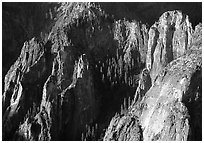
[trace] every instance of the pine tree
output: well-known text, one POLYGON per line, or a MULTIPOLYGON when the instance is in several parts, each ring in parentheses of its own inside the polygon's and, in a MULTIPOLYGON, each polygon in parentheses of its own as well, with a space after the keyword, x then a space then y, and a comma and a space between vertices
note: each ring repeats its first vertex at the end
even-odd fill
POLYGON ((121 106, 121 115, 122 115, 124 111, 123 106, 122 104, 121 106))
POLYGON ((84 138, 84 134, 82 132, 81 139, 82 141, 86 140, 84 138))
POLYGON ((125 78, 125 83, 127 83, 127 73, 125 71, 125 75, 124 80, 125 78))
POLYGON ((128 100, 128 109, 131 105, 131 100, 129 95, 128 100))
POLYGON ((126 98, 124 98, 124 104, 123 102, 124 108, 125 111, 127 109, 126 98))

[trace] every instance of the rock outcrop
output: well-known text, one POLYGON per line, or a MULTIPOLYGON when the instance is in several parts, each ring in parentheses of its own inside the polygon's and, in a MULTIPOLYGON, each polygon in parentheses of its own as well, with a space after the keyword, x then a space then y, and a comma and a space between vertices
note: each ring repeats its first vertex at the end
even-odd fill
POLYGON ((190 22, 188 16, 185 15, 178 11, 171 11, 165 13, 160 17, 159 21, 154 24, 150 29, 149 31, 148 50, 146 65, 148 70, 151 70, 151 76, 153 83, 158 73, 159 74, 164 67, 173 60, 183 55, 191 43, 192 27, 190 22))
POLYGON ((137 84, 133 81, 135 77, 132 73, 139 73, 139 69, 145 61, 145 48, 147 51, 147 46, 145 46, 147 39, 147 28, 143 25, 135 21, 131 22, 125 20, 121 21, 114 21, 114 19, 101 10, 99 6, 93 3, 68 3, 61 6, 58 10, 60 14, 56 23, 48 37, 46 44, 38 42, 34 39, 29 42, 30 44, 25 43, 20 57, 11 68, 5 78, 5 91, 3 97, 4 130, 5 136, 2 137, 7 140, 12 139, 15 132, 15 139, 32 140, 56 140, 60 139, 65 140, 72 140, 81 139, 81 133, 86 130, 86 125, 94 124, 98 120, 107 126, 107 118, 105 122, 99 117, 99 113, 104 112, 105 118, 111 117, 107 111, 110 110, 113 115, 115 110, 120 108, 120 103, 123 98, 132 95, 137 84), (111 109, 111 104, 106 107, 106 104, 102 105, 101 102, 106 102, 113 97, 118 102, 115 106, 116 109, 111 109), (19 104, 15 105, 9 103, 14 99, 18 102, 22 101, 23 105, 19 104), (116 95, 112 95, 113 90, 122 87, 116 95), (133 90, 123 95, 119 95, 120 91, 124 92, 129 89, 133 90), (16 75, 18 68, 21 72, 20 76, 16 75), (108 87, 110 91, 105 91, 108 87), (106 112, 102 111, 104 107, 106 112), (19 115, 21 117, 16 120, 19 115), (15 88, 12 86, 19 86, 15 88))
POLYGON ((5 87, 3 96, 2 101, 3 125, 3 138, 9 138, 16 132, 12 132, 18 128, 18 126, 30 108, 35 104, 39 107, 39 102, 42 98, 40 95, 43 89, 43 85, 49 74, 50 70, 49 71, 50 65, 50 61, 47 62, 46 55, 49 55, 49 51, 45 49, 45 47, 35 39, 33 39, 28 42, 25 42, 20 55, 18 59, 10 69, 7 74, 5 78, 5 87))
POLYGON ((108 14, 98 3, 61 3, 57 10, 58 14, 52 19, 56 20, 49 34, 45 34, 44 39, 33 38, 29 42, 25 42, 19 57, 9 70, 5 77, 4 84, 4 91, 2 101, 2 108, 3 140, 109 140, 130 141, 153 140, 200 140, 202 137, 201 119, 202 115, 201 109, 202 105, 201 93, 202 77, 201 73, 202 67, 201 55, 202 44, 201 23, 193 29, 187 15, 185 15, 178 11, 169 11, 165 13, 160 17, 159 22, 155 23, 150 29, 144 24, 135 20, 115 19, 113 15, 108 14))
POLYGON ((137 117, 134 117, 130 115, 128 115, 120 117, 120 115, 116 114, 111 121, 109 126, 104 137, 104 140, 113 141, 141 141, 143 138, 142 134, 142 130, 140 126, 138 120, 137 122, 137 117))
POLYGON ((17 59, 20 54, 22 46, 23 46, 24 42, 36 37, 39 39, 45 40, 47 36, 47 32, 49 32, 54 22, 54 17, 56 14, 56 10, 59 4, 55 3, 35 3, 17 2, 13 3, 5 2, 3 3, 2 4, 2 35, 3 33, 2 40, 2 77, 4 78, 9 69, 12 65, 17 59))
MULTIPOLYGON (((179 57, 173 55, 171 51, 171 61, 167 60, 164 67, 160 71, 155 72, 154 68, 155 67, 149 68, 150 72, 154 72, 158 74, 150 78, 153 80, 151 88, 147 91, 145 95, 142 93, 143 97, 141 101, 137 102, 136 100, 130 105, 125 115, 122 115, 118 120, 118 117, 114 117, 110 123, 105 135, 104 140, 132 140, 124 138, 129 135, 134 138, 134 135, 130 133, 125 134, 120 130, 125 130, 127 125, 130 124, 127 122, 123 123, 122 129, 114 128, 120 125, 120 123, 113 123, 113 121, 121 120, 130 116, 138 118, 138 126, 141 126, 142 133, 140 133, 143 138, 141 140, 147 141, 164 140, 201 140, 202 135, 202 128, 197 125, 202 124, 201 118, 202 114, 202 92, 201 88, 202 84, 202 55, 201 24, 196 26, 195 30, 183 37, 183 31, 181 30, 182 39, 187 39, 182 41, 179 46, 172 43, 172 46, 168 46, 169 49, 176 49, 176 51, 180 51, 181 48, 182 53, 176 52, 179 57), (115 131, 117 133, 113 139, 112 135, 115 131), (188 44, 187 41, 191 41, 188 44)), ((161 54, 162 56, 163 45, 157 45, 152 42, 154 38, 150 36, 149 43, 150 47, 154 47, 162 49, 161 54)), ((172 39, 179 42, 181 38, 174 37, 175 33, 172 33, 172 39)), ((155 37, 156 33, 152 34, 151 28, 149 33, 155 37)), ((148 52, 150 58, 153 52, 148 52)), ((159 19, 161 20, 167 13, 166 13, 159 19)), ((156 66, 160 66, 163 64, 160 63, 156 66)), ((158 60, 154 60, 154 62, 158 62, 158 60)), ((139 131, 138 127, 135 131, 139 131)), ((140 89, 139 85, 137 91, 140 89)), ((169 13, 175 13, 174 11, 169 13)), ((138 97, 138 94, 134 95, 138 97)), ((168 54, 170 53, 166 52, 168 54)), ((161 58, 163 57, 159 56, 161 58)))

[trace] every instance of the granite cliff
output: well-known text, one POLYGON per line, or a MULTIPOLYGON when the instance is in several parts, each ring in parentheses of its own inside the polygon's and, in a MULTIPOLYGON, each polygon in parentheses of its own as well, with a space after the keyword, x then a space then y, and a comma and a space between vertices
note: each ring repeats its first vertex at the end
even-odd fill
MULTIPOLYGON (((56 5, 50 4, 44 4, 48 9, 52 6, 56 13, 50 15, 52 20, 47 22, 51 28, 45 29, 40 35, 25 42, 17 59, 10 68, 5 76, 4 83, 4 89, 2 99, 2 134, 3 140, 123 140, 127 141, 134 140, 202 140, 202 25, 195 22, 192 24, 189 16, 178 10, 166 11, 152 23, 152 27, 143 23, 145 16, 143 18, 132 15, 127 10, 128 19, 122 18, 124 15, 115 11, 111 11, 107 4, 103 3, 61 3, 56 5)), ((121 8, 120 4, 115 7, 121 8)), ((193 19, 196 17, 192 15, 193 19)))

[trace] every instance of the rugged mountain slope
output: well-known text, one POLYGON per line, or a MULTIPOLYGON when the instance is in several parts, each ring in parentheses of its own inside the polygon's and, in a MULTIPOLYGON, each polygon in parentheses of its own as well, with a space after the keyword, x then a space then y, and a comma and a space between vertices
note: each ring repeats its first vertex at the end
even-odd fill
MULTIPOLYGON (((147 61, 146 65, 149 70, 146 74, 150 74, 152 84, 151 88, 148 84, 141 84, 136 91, 143 91, 144 87, 150 87, 150 88, 145 95, 142 93, 143 98, 138 101, 135 100, 124 114, 116 115, 112 120, 105 135, 104 140, 149 140, 202 140, 202 120, 202 76, 202 36, 201 25, 196 26, 194 33, 188 23, 188 18, 176 11, 172 11, 163 14, 160 19, 157 27, 150 28, 149 35, 147 61), (132 132, 132 127, 138 133, 135 139, 135 132, 132 132), (131 118, 131 122, 124 121, 131 118), (172 26, 176 26, 169 30, 168 28, 172 26), (165 31, 164 26, 167 26, 167 30, 165 31), (189 30, 192 32, 186 31, 181 29, 189 30), (161 36, 162 32, 166 34, 161 36), (174 32, 170 31, 175 28, 174 32), (163 52, 165 57, 163 59, 163 52), (164 29, 164 31, 158 29, 164 29), (179 41, 176 44, 175 41, 179 41)), ((135 96, 141 96, 141 92, 136 92, 135 96)), ((144 78, 140 79, 142 83, 144 78)))
MULTIPOLYGON (((3 35, 2 40, 3 43, 2 48, 3 55, 2 60, 3 60, 2 64, 3 75, 2 77, 4 78, 10 67, 14 62, 17 58, 23 45, 24 41, 32 39, 34 37, 42 37, 42 39, 45 39, 46 33, 50 31, 50 29, 55 21, 57 8, 62 4, 58 3, 30 3, 20 2, 12 3, 2 2, 2 31, 3 35)), ((139 2, 130 2, 126 3, 122 2, 116 3, 100 3, 103 10, 112 15, 113 15, 116 20, 123 19, 142 21, 142 23, 146 23, 151 26, 164 12, 174 10, 180 10, 184 13, 188 15, 193 26, 197 25, 202 19, 202 7, 201 3, 195 2, 197 3, 174 3, 158 2, 160 3, 152 2, 145 3, 139 2)))
POLYGON ((164 13, 159 20, 159 22, 155 24, 148 30, 148 27, 140 22, 134 20, 130 21, 126 20, 115 20, 113 15, 107 14, 98 3, 62 3, 58 10, 57 20, 51 31, 43 41, 36 38, 31 39, 29 42, 25 42, 20 55, 5 77, 5 81, 3 99, 3 140, 114 140, 177 140, 186 139, 196 140, 201 138, 201 134, 200 128, 196 134, 195 130, 201 123, 201 52, 201 27, 199 24, 194 31, 189 21, 187 16, 178 11, 172 11, 164 13), (179 132, 180 137, 175 137, 165 133, 170 130, 171 126, 176 129, 175 135, 179 132), (159 129, 155 130, 159 124, 164 121, 168 121, 171 123, 162 124, 159 129), (162 120, 153 119, 159 115, 164 114, 162 120), (187 81, 183 83, 183 75, 186 74, 187 81), (174 120, 168 120, 171 116, 175 116, 174 120), (107 130, 104 138, 104 131, 108 126, 107 130), (199 119, 196 123, 192 118, 199 119), (148 125, 155 124, 155 128, 148 125), (174 125, 170 124, 175 122, 179 123, 174 125), (185 128, 185 132, 179 131, 185 128), (177 117, 181 123, 176 121, 177 117), (196 85, 194 81, 199 81, 196 85), (115 112, 121 112, 120 115, 115 112), (195 86, 197 90, 193 90, 195 86))
POLYGON ((44 41, 44 37, 46 37, 46 33, 50 30, 53 24, 54 20, 54 16, 55 16, 58 5, 57 3, 34 3, 16 2, 18 3, 3 2, 2 5, 2 35, 3 33, 2 40, 2 62, 2 72, 3 76, 1 77, 5 77, 5 76, 8 71, 10 67, 17 59, 19 55, 24 42, 33 38, 34 37, 41 37, 44 41))

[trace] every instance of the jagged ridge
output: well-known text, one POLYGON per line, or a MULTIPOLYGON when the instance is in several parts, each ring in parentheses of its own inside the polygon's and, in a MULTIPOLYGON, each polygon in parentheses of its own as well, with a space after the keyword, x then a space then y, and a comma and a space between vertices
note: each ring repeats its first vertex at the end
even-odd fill
MULTIPOLYGON (((108 126, 109 122, 114 115, 121 110, 121 115, 117 115, 113 118, 105 135, 104 140, 178 140, 196 139, 200 137, 195 134, 188 133, 191 128, 187 125, 188 130, 183 134, 178 137, 169 138, 163 135, 164 131, 159 134, 150 127, 143 123, 142 117, 146 119, 146 115, 140 116, 147 112, 144 106, 147 102, 150 107, 148 100, 157 88, 157 83, 161 86, 166 83, 161 83, 159 74, 164 70, 164 80, 169 71, 174 59, 186 53, 185 60, 189 60, 189 64, 201 68, 199 56, 201 44, 200 40, 195 41, 203 36, 198 35, 201 26, 196 27, 194 35, 187 17, 180 12, 176 11, 164 13, 158 23, 151 27, 148 34, 147 26, 136 21, 120 20, 114 20, 114 17, 107 14, 95 3, 65 3, 58 9, 59 13, 55 26, 52 29, 45 44, 33 39, 23 47, 20 57, 10 69, 5 78, 5 89, 3 97, 3 140, 10 140, 98 140, 103 138, 104 129, 108 126), (192 53, 187 50, 197 49, 192 53), (145 62, 148 69, 142 70, 145 66, 145 62), (128 105, 126 105, 126 99, 123 98, 128 98, 128 105), (124 107, 120 108, 124 100, 124 107), (180 37, 180 33, 185 33, 180 37), (176 42, 180 44, 170 44, 176 42), (157 31, 155 35, 153 30, 157 31), (182 49, 180 53, 180 46, 182 49), (173 52, 169 51, 171 48, 173 52)), ((175 104, 179 110, 183 108, 186 112, 178 117, 183 116, 189 119, 186 113, 189 107, 200 101, 200 88, 198 91, 198 101, 192 98, 188 106, 183 105, 182 100, 175 104)), ((199 73, 200 69, 189 72, 188 80, 195 71, 199 73)), ((201 122, 195 123, 189 120, 195 128, 201 122)), ((180 97, 168 102, 173 105, 175 100, 180 100, 180 97)), ((163 106, 158 103, 161 110, 163 110, 163 106)), ((186 68, 178 63, 178 67, 186 68)), ((151 106, 158 106, 156 102, 151 106)), ((172 109, 172 115, 176 114, 172 109)), ((154 100, 159 100, 155 96, 154 100)), ((193 109, 189 114, 193 113, 193 109)), ((200 113, 196 117, 200 117, 200 113)))

